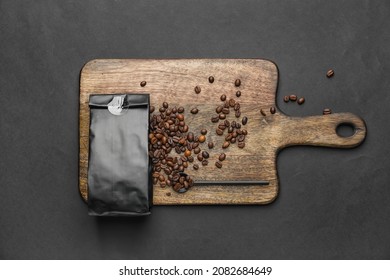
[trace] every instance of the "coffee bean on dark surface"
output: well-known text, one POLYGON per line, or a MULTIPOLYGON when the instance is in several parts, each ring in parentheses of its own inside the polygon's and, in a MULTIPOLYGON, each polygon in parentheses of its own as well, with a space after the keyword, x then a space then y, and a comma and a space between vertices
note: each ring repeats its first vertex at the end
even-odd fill
POLYGON ((284 96, 283 99, 283 101, 287 103, 288 101, 289 103, 289 96, 284 96))
POLYGON ((222 94, 220 98, 221 101, 225 101, 226 99, 226 95, 224 94, 222 94))
POLYGON ((215 163, 215 166, 218 168, 222 168, 222 163, 218 161, 215 163))
POLYGON ((141 87, 145 87, 147 83, 146 81, 141 81, 140 84, 141 87))
POLYGON ((327 71, 326 75, 328 78, 332 78, 330 77, 334 76, 334 70, 331 69, 327 71))
POLYGON ((208 79, 210 83, 213 83, 214 81, 214 77, 212 76, 211 75, 208 79))
POLYGON ((297 96, 293 94, 289 96, 289 100, 295 102, 297 100, 297 96))
POLYGON ((276 111, 275 107, 271 107, 270 109, 270 113, 273 114, 277 113, 276 112, 276 111))
POLYGON ((241 95, 241 91, 237 91, 236 94, 237 97, 240 97, 241 95))
POLYGON ((207 134, 207 130, 206 129, 202 129, 201 132, 202 135, 206 135, 207 134))
POLYGON ((305 102, 305 98, 303 97, 302 97, 298 99, 297 103, 300 105, 301 105, 305 102))
POLYGON ((239 87, 241 84, 241 80, 240 79, 236 79, 234 84, 235 84, 236 87, 239 87))
POLYGON ((243 117, 242 120, 242 125, 246 125, 248 121, 248 118, 247 117, 243 117))
POLYGON ((261 115, 266 116, 266 114, 264 110, 262 108, 260 111, 261 115))
POLYGON ((193 114, 196 114, 200 111, 196 108, 193 108, 193 110, 192 108, 190 112, 193 114))
POLYGON ((209 149, 215 148, 214 147, 214 143, 213 142, 209 142, 208 145, 209 149))
POLYGON ((226 154, 225 153, 221 153, 219 156, 219 161, 224 161, 226 158, 226 154))
POLYGON ((328 115, 332 113, 331 110, 332 109, 327 108, 323 110, 323 115, 328 115))
POLYGON ((195 93, 198 94, 201 92, 201 88, 198 86, 197 85, 194 89, 195 93))
POLYGON ((231 142, 225 141, 223 145, 222 146, 223 149, 225 149, 229 147, 230 143, 231 142))

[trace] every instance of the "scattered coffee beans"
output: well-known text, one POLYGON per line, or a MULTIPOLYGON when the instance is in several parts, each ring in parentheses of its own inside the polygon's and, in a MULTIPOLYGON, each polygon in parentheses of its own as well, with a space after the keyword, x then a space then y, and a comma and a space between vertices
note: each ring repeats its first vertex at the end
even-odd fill
POLYGON ((212 76, 211 75, 208 79, 210 83, 213 83, 214 81, 214 77, 212 76))
POLYGON ((271 107, 270 109, 270 113, 273 114, 277 113, 276 112, 276 111, 275 107, 271 107))
POLYGON ((219 161, 224 161, 226 158, 226 154, 225 153, 221 153, 219 156, 219 161))
POLYGON ((218 160, 215 164, 216 167, 218 168, 222 168, 222 163, 219 161, 218 160))
POLYGON ((229 147, 230 143, 231 142, 225 141, 223 145, 222 146, 223 149, 225 149, 229 147))
POLYGON ((241 95, 241 91, 237 91, 236 94, 237 97, 240 97, 241 95))
POLYGON ((221 95, 220 99, 221 101, 225 101, 226 99, 226 95, 224 94, 222 95, 221 95))
POLYGON ((209 142, 208 145, 209 149, 215 148, 214 147, 214 143, 213 142, 209 142))
POLYGON ((236 79, 234 84, 235 84, 236 87, 239 87, 241 84, 241 80, 240 79, 236 79))
POLYGON ((246 125, 248 121, 248 119, 246 116, 242 118, 242 125, 246 125))
POLYGON ((147 81, 141 81, 140 84, 141 87, 145 87, 147 83, 145 82, 147 81))
POLYGON ((289 96, 284 96, 283 99, 283 101, 287 103, 288 101, 289 103, 289 96))
POLYGON ((207 130, 206 129, 202 129, 201 132, 202 135, 206 135, 207 134, 207 130))
POLYGON ((201 143, 205 142, 206 138, 204 135, 200 135, 198 138, 198 141, 201 143))

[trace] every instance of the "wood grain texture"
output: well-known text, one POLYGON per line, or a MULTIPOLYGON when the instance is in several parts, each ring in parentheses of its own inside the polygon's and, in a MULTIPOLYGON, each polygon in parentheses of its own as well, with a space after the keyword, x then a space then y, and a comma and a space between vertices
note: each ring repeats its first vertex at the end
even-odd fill
MULTIPOLYGON (((89 131, 89 111, 88 102, 90 94, 139 93, 150 93, 151 105, 158 108, 165 101, 171 105, 182 106, 186 109, 185 117, 191 131, 199 133, 202 128, 208 129, 207 141, 201 146, 210 152, 210 164, 195 171, 191 168, 186 169, 186 173, 194 176, 195 180, 267 180, 271 183, 266 186, 195 186, 183 194, 176 193, 169 188, 153 187, 153 205, 189 204, 266 204, 271 202, 277 197, 279 188, 276 165, 276 157, 279 150, 290 145, 309 145, 348 148, 359 145, 365 139, 366 129, 363 120, 352 114, 347 113, 297 118, 284 115, 279 110, 273 115, 268 112, 271 106, 276 107, 275 100, 278 78, 278 71, 276 65, 270 61, 258 59, 187 59, 143 60, 126 59, 122 60, 94 60, 86 64, 82 70, 80 80, 80 138, 79 189, 83 199, 87 199, 87 182, 89 131), (226 152, 227 156, 222 169, 216 168, 214 164, 222 150, 223 138, 215 134, 216 124, 211 123, 210 117, 215 115, 215 107, 221 104, 219 98, 221 94, 225 94, 230 98, 236 98, 241 104, 242 117, 248 116, 246 145, 244 149, 240 149, 235 145, 229 147, 226 152), (350 137, 341 137, 336 134, 336 127, 342 123, 349 123, 355 126, 355 134, 350 137), (206 143, 210 140, 216 144, 215 149, 209 150, 206 143), (190 109, 196 106, 200 111, 195 116, 189 113, 190 109), (242 83, 238 89, 234 84, 235 79, 241 79, 242 83), (201 94, 195 94, 194 86, 201 86, 201 94), (234 93, 239 89, 243 93, 238 99, 234 93), (208 81, 208 76, 215 76, 214 84, 208 81), (264 109, 267 113, 265 117, 260 114, 260 109, 264 109), (140 86, 141 81, 147 81, 145 88, 140 86), (168 191, 171 195, 167 196, 168 191)), ((237 120, 231 113, 228 120, 237 120)))

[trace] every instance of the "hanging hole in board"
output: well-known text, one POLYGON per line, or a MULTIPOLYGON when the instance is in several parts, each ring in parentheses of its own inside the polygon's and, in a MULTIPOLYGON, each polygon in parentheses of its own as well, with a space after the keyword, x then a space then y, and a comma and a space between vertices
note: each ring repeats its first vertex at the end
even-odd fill
POLYGON ((341 123, 336 127, 336 131, 337 135, 344 138, 353 136, 356 132, 356 127, 351 123, 341 123))

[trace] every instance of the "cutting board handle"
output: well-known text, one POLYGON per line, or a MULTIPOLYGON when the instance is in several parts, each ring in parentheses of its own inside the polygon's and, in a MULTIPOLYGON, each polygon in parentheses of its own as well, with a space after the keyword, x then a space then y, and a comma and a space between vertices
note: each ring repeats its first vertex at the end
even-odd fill
POLYGON ((364 141, 366 134, 366 126, 363 120, 359 117, 351 113, 338 113, 329 115, 302 117, 303 118, 293 117, 285 117, 282 121, 281 141, 282 143, 281 147, 296 145, 310 145, 341 148, 351 148, 359 145, 364 141), (354 127, 355 131, 353 135, 346 137, 339 136, 336 131, 338 126, 344 124, 354 127))

